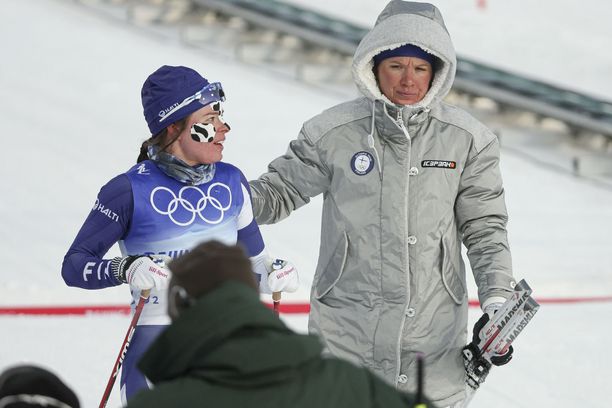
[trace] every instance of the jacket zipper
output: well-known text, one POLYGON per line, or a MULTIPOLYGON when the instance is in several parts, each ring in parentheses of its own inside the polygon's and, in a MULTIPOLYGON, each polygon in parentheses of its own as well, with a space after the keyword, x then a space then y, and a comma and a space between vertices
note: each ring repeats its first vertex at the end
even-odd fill
MULTIPOLYGON (((406 262, 406 279, 407 297, 402 316, 399 334, 396 347, 396 371, 395 382, 397 388, 397 382, 400 375, 401 367, 401 347, 403 335, 403 330, 405 325, 407 310, 410 304, 410 281, 409 258, 408 247, 405 248, 406 262)), ((407 159, 407 167, 410 168, 410 161, 411 139, 410 135, 403 122, 402 113, 401 109, 399 109, 397 117, 397 124, 406 137, 410 146, 407 159)), ((406 177, 405 194, 405 209, 406 219, 405 221, 404 242, 407 242, 408 228, 408 221, 409 217, 408 215, 409 193, 409 177, 406 177)))
POLYGON ((369 148, 374 152, 379 173, 379 177, 382 183, 383 176, 381 160, 375 145, 374 136, 375 110, 376 101, 373 101, 372 106, 372 112, 371 127, 370 132, 367 138, 369 148))

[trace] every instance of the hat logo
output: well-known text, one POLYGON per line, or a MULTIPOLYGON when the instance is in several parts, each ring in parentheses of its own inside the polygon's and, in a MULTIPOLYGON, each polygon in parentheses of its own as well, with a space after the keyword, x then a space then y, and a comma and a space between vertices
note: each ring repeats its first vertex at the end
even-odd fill
POLYGON ((373 169, 374 165, 374 160, 373 156, 369 153, 364 151, 362 151, 353 155, 350 163, 352 171, 356 174, 361 176, 369 173, 373 169))
POLYGON ((160 111, 158 114, 159 117, 162 118, 164 117, 177 106, 180 104, 178 103, 174 103, 174 104, 160 111))

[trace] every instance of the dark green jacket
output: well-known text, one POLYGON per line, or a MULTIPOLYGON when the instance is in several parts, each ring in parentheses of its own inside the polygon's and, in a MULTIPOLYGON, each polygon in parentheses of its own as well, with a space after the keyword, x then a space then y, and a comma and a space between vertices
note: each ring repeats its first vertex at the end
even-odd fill
POLYGON ((228 282, 200 299, 161 334, 140 362, 139 367, 154 384, 154 390, 142 392, 129 401, 129 408, 147 407, 207 407, 222 408, 269 407, 273 408, 324 407, 383 407, 413 407, 412 398, 391 388, 368 371, 343 361, 321 357, 322 348, 317 337, 293 333, 268 309, 261 303, 255 291, 240 283, 228 282))

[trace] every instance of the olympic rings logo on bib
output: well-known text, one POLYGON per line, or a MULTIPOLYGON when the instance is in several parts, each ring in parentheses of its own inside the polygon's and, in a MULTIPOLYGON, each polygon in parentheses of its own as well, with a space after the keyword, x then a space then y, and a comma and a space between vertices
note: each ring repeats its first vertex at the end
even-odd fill
POLYGON ((218 182, 210 185, 206 193, 200 189, 194 186, 185 186, 180 189, 177 196, 171 189, 161 186, 154 188, 151 193, 150 202, 154 210, 161 215, 167 215, 174 224, 181 226, 189 226, 195 221, 197 216, 204 221, 210 224, 217 224, 223 221, 225 212, 230 208, 232 201, 232 196, 230 188, 226 185, 218 182))

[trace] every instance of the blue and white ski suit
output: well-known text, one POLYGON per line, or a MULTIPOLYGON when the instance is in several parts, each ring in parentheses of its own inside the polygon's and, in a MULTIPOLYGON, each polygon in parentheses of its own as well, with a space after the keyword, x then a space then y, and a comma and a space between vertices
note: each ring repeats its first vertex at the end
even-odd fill
MULTIPOLYGON (((221 162, 216 163, 214 176, 210 182, 199 185, 191 185, 180 182, 162 172, 153 161, 146 160, 136 165, 126 172, 114 178, 101 189, 90 213, 64 258, 61 274, 68 285, 88 289, 99 289, 122 284, 114 276, 110 267, 111 260, 103 258, 112 245, 118 243, 123 256, 155 254, 176 257, 188 251, 199 243, 213 239, 229 244, 241 244, 250 258, 264 253, 265 245, 252 212, 249 185, 239 169, 229 164, 221 162)), ((166 291, 153 289, 140 317, 137 328, 123 363, 121 382, 122 398, 124 402, 142 388, 147 387, 147 381, 135 366, 140 357, 163 328, 168 324, 166 291)), ((132 291, 132 304, 133 310, 140 296, 140 291, 132 291)))

